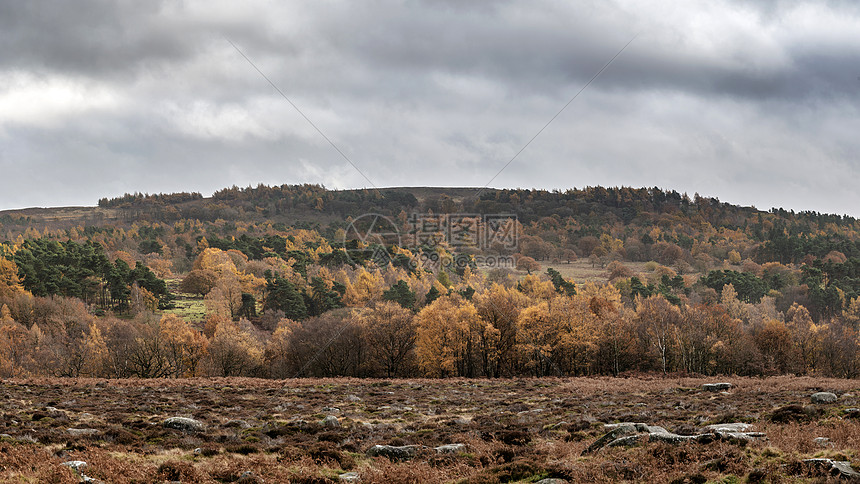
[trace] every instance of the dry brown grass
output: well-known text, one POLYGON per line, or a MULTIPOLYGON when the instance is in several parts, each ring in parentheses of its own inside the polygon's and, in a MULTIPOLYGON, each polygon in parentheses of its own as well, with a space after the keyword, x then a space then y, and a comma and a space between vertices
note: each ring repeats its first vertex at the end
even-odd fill
POLYGON ((84 474, 108 482, 264 482, 334 483, 343 471, 359 472, 364 483, 435 482, 532 482, 543 477, 560 477, 572 482, 740 482, 763 477, 770 482, 797 482, 807 477, 789 475, 802 458, 822 456, 853 461, 860 468, 860 419, 844 418, 843 408, 859 405, 860 385, 857 381, 782 377, 763 379, 727 378, 735 387, 727 394, 702 392, 703 378, 644 376, 637 378, 603 378, 480 380, 391 380, 313 379, 280 381, 238 378, 167 380, 36 379, 3 381, 0 385, 0 432, 12 435, 0 442, 0 482, 77 482, 77 477, 60 463, 70 460, 85 460, 89 465, 84 474), (680 432, 692 432, 706 423, 745 420, 769 435, 767 441, 742 445, 724 442, 678 446, 651 444, 629 449, 607 449, 583 458, 582 451, 603 433, 602 423, 621 421, 643 422, 680 432), (769 421, 775 410, 786 405, 811 406, 808 395, 823 389, 841 395, 837 404, 819 406, 809 420, 779 424, 769 421), (426 446, 414 460, 400 462, 364 456, 373 444, 426 446), (207 431, 194 435, 161 428, 163 418, 176 415, 192 416, 206 423, 207 431), (437 455, 431 447, 452 443, 466 443, 467 453, 459 455, 437 455), (319 421, 329 412, 339 416, 342 428, 325 428, 319 421), (66 428, 96 428, 98 436, 71 436, 66 428), (816 436, 831 439, 826 448, 812 441, 816 436))

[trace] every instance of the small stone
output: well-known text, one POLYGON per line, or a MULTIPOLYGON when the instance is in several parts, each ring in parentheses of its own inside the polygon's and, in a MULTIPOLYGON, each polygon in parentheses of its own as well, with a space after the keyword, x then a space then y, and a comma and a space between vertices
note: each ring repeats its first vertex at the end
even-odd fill
POLYGON ((340 408, 334 407, 324 407, 322 410, 323 413, 330 414, 337 414, 341 412, 340 408))
POLYGON ((702 390, 712 392, 720 392, 725 391, 732 388, 733 384, 726 382, 722 382, 718 383, 713 383, 703 384, 702 390))
POLYGON ((339 475, 338 477, 340 481, 348 483, 355 483, 360 481, 360 475, 356 472, 347 472, 339 475))
POLYGON ((565 480, 557 478, 546 478, 536 482, 536 484, 566 484, 569 482, 565 480))
POLYGON ((362 399, 355 395, 351 394, 346 397, 346 399, 347 401, 352 402, 358 402, 362 401, 362 399))
POLYGON ((832 403, 837 401, 837 395, 829 392, 817 392, 812 395, 811 398, 812 403, 821 404, 832 403))
POLYGON ((78 429, 80 428, 68 428, 67 431, 70 435, 75 436, 80 436, 97 435, 100 433, 99 430, 86 428, 78 429))
POLYGON ((243 471, 236 482, 241 484, 245 484, 258 483, 263 482, 263 480, 257 476, 251 471, 243 471))

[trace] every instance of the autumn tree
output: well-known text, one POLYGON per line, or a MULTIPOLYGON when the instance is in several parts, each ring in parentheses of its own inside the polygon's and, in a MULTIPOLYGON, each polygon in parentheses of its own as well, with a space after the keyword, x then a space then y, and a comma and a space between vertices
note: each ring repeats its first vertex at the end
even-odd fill
POLYGON ((407 376, 409 367, 413 363, 417 332, 412 312, 400 304, 395 302, 385 301, 371 306, 360 313, 366 337, 369 343, 369 348, 372 354, 371 360, 380 362, 386 377, 407 376))
POLYGON ((189 272, 182 281, 180 285, 180 291, 191 294, 197 294, 202 297, 209 293, 216 285, 218 280, 218 274, 209 269, 197 269, 189 272))
POLYGON ((5 378, 21 376, 26 376, 25 365, 27 354, 28 341, 31 334, 25 328, 11 317, 11 313, 8 307, 4 304, 0 309, 0 375, 5 378))
POLYGON ((440 377, 451 376, 476 376, 476 366, 473 352, 479 336, 478 326, 482 323, 473 304, 455 295, 453 296, 442 296, 423 308, 417 315, 418 336, 416 346, 419 365, 428 376, 440 377))
POLYGON ((198 376, 200 363, 207 354, 208 342, 201 332, 192 327, 189 323, 172 314, 164 314, 159 323, 159 334, 167 362, 170 368, 168 376, 177 377, 189 377, 198 376))
POLYGON ((662 372, 667 373, 669 366, 670 352, 677 326, 680 320, 680 310, 671 304, 661 295, 657 295, 639 301, 636 313, 637 320, 648 343, 656 352, 659 358, 662 372))
POLYGON ((764 361, 763 371, 767 374, 787 374, 800 370, 803 366, 798 352, 793 343, 790 331, 783 321, 776 319, 769 319, 753 332, 753 339, 759 351, 763 355, 764 361))
POLYGON ((530 274, 534 271, 539 271, 541 267, 540 265, 534 258, 526 256, 522 256, 517 259, 516 266, 517 270, 523 270, 530 274))
POLYGON ((4 301, 13 297, 23 292, 23 288, 20 283, 18 275, 18 269, 16 264, 12 261, 0 256, 0 301, 4 301))
POLYGON ((508 288, 499 284, 493 284, 488 290, 480 292, 474 296, 473 301, 479 316, 486 324, 498 331, 498 343, 495 351, 485 351, 482 359, 483 369, 486 376, 494 377, 513 376, 519 373, 519 362, 516 349, 517 341, 517 323, 521 310, 530 304, 528 296, 513 288, 508 288))
POLYGON ((253 376, 262 373, 261 365, 263 361, 263 349, 260 343, 248 332, 247 328, 241 327, 239 323, 232 321, 222 321, 217 326, 213 339, 209 342, 208 353, 206 359, 210 375, 217 376, 253 376))
POLYGON ((518 321, 518 345, 522 354, 527 358, 535 376, 559 375, 577 375, 587 372, 591 352, 595 349, 596 327, 594 316, 588 306, 588 297, 580 295, 572 297, 558 296, 548 300, 544 300, 521 311, 518 321))
POLYGON ((289 358, 291 362, 290 368, 291 376, 328 377, 345 376, 358 377, 367 376, 369 369, 370 348, 365 339, 361 320, 353 309, 336 309, 297 323, 290 328, 288 346, 290 350, 289 358))

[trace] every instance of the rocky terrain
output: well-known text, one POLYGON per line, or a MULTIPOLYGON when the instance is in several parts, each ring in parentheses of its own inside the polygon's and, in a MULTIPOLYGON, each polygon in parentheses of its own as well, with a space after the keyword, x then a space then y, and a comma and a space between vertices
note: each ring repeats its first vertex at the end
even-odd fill
POLYGON ((860 459, 860 382, 849 380, 779 377, 766 379, 623 378, 480 380, 294 380, 280 381, 245 379, 142 380, 5 380, 0 385, 0 471, 1 482, 209 482, 380 483, 619 482, 810 482, 857 479, 860 459))

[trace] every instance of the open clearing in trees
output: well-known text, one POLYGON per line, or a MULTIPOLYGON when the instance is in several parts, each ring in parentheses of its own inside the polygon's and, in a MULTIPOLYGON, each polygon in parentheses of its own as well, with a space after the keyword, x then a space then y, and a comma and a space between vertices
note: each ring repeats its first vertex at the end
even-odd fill
POLYGON ((82 475, 104 482, 360 482, 365 483, 434 482, 535 482, 552 477, 563 480, 546 482, 808 482, 831 479, 830 466, 802 461, 818 457, 860 465, 860 382, 849 380, 777 377, 765 379, 607 378, 483 380, 400 380, 306 379, 281 381, 246 379, 136 380, 4 380, 0 386, 0 478, 4 482, 82 482, 82 475), (583 456, 583 451, 608 432, 604 423, 639 422, 681 435, 702 434, 710 424, 745 422, 767 437, 747 440, 723 436, 673 444, 639 435, 634 446, 605 447, 583 456), (812 403, 811 394, 822 391, 837 395, 834 403, 812 403), (702 385, 722 381, 733 383, 728 391, 706 391, 702 385), (396 450, 375 445, 407 446, 396 450))

